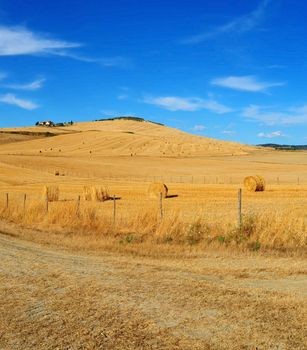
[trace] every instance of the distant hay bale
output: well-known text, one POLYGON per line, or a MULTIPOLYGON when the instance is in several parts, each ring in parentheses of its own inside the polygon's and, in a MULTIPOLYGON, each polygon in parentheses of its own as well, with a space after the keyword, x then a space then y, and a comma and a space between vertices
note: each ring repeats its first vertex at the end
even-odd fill
POLYGON ((55 170, 55 176, 60 176, 60 172, 57 170, 55 170))
POLYGON ((168 188, 165 184, 161 183, 151 183, 148 188, 148 196, 151 198, 160 198, 161 192, 163 198, 166 198, 168 193, 168 188))
POLYGON ((83 191, 84 200, 89 201, 103 202, 109 199, 111 199, 110 198, 107 187, 101 186, 97 187, 93 186, 84 186, 83 191))
POLYGON ((59 187, 57 186, 45 186, 43 192, 43 197, 48 200, 48 202, 58 201, 59 199, 59 187))
POLYGON ((249 176, 244 179, 244 185, 247 190, 251 192, 261 192, 265 190, 265 179, 261 176, 258 175, 254 176, 249 176))

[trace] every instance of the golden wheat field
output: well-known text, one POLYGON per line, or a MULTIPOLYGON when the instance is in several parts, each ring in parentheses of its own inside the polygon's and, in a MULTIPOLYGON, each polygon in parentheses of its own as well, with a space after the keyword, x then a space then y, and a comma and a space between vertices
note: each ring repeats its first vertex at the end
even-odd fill
POLYGON ((154 123, 125 120, 81 123, 63 128, 34 127, 14 129, 2 129, 0 135, 0 296, 0 349, 219 349, 265 350, 270 349, 306 349, 306 305, 307 181, 307 152, 285 152, 221 141, 192 135, 154 123), (266 181, 265 191, 251 192, 244 188, 244 177, 259 175, 266 181), (151 195, 148 191, 152 183, 166 184, 168 190, 165 196, 151 195), (242 188, 242 220, 240 226, 238 215, 238 191, 242 188))
POLYGON ((99 122, 81 123, 64 128, 48 128, 36 127, 20 129, 2 129, 6 132, 34 133, 36 139, 2 144, 0 151, 1 170, 0 179, 0 199, 3 216, 23 224, 63 231, 81 227, 88 233, 110 235, 110 226, 113 236, 128 236, 128 240, 139 242, 150 240, 158 242, 208 244, 217 240, 221 243, 254 245, 258 247, 300 249, 306 247, 307 161, 307 152, 288 152, 254 147, 196 136, 150 122, 139 122, 128 120, 116 120, 99 122), (263 176, 267 184, 265 192, 249 192, 244 188, 243 179, 247 176, 256 174, 263 176), (84 201, 84 187, 95 188, 104 187, 108 193, 109 201, 84 201), (161 201, 147 195, 148 187, 154 182, 167 184, 169 196, 161 201), (237 190, 243 188, 242 208, 243 226, 238 233, 237 190), (45 186, 57 186, 57 200, 46 204, 43 190, 45 186), (56 136, 37 138, 39 132, 46 133, 46 129, 56 136))

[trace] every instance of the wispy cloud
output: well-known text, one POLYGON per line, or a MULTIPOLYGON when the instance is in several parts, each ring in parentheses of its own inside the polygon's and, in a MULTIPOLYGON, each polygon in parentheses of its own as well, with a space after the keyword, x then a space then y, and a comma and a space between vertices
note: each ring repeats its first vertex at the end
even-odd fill
POLYGON ((222 34, 233 33, 242 33, 250 31, 259 25, 265 16, 265 12, 271 0, 262 0, 256 9, 248 14, 234 19, 231 21, 209 31, 192 36, 182 40, 181 44, 195 44, 212 39, 213 39, 222 34))
POLYGON ((128 94, 121 94, 117 96, 117 99, 120 100, 126 100, 130 97, 129 96, 128 94))
POLYGON ((275 125, 302 125, 307 124, 307 105, 299 107, 291 108, 287 109, 285 112, 275 111, 270 107, 266 107, 254 105, 250 105, 250 106, 244 109, 242 113, 243 117, 249 120, 253 120, 259 122, 263 124, 272 126, 275 125))
POLYGON ((27 110, 33 110, 38 108, 39 106, 33 102, 32 101, 18 98, 13 94, 7 93, 9 94, 7 94, 0 96, 0 102, 11 105, 14 105, 27 110))
POLYGON ((57 52, 57 55, 60 56, 69 58, 83 62, 92 63, 96 63, 101 65, 105 67, 113 67, 126 68, 131 66, 132 65, 130 60, 126 58, 121 56, 107 57, 99 57, 101 58, 89 57, 81 54, 77 54, 70 51, 64 50, 57 52))
POLYGON ((275 64, 271 64, 273 65, 269 65, 264 68, 271 69, 283 69, 287 67, 285 65, 275 64))
POLYGON ((268 138, 270 139, 275 138, 283 137, 287 136, 280 131, 274 131, 272 132, 267 133, 261 132, 256 135, 261 138, 268 138))
POLYGON ((10 27, 0 26, 0 56, 28 55, 36 55, 41 54, 58 55, 62 54, 64 50, 81 47, 82 45, 79 43, 70 42, 46 37, 48 35, 38 34, 33 32, 24 27, 10 27))
POLYGON ((111 117, 128 116, 137 116, 133 113, 129 112, 124 112, 124 113, 119 111, 113 110, 101 110, 100 113, 104 116, 111 117))
POLYGON ((123 56, 107 57, 102 57, 94 58, 78 53, 73 50, 85 46, 81 43, 52 38, 49 34, 43 33, 38 33, 22 26, 15 26, 11 27, 5 26, 0 26, 0 56, 32 55, 46 55, 61 56, 84 62, 100 64, 105 67, 127 67, 132 63, 123 56))
POLYGON ((194 125, 191 129, 193 131, 202 131, 208 128, 204 125, 200 124, 198 124, 194 125))
POLYGON ((121 114, 117 111, 113 110, 101 110, 100 112, 102 115, 111 117, 120 115, 121 114))
POLYGON ((212 80, 210 84, 236 90, 254 92, 264 92, 268 89, 272 87, 284 86, 287 83, 283 82, 272 82, 260 81, 254 76, 230 76, 226 77, 218 78, 212 80))
POLYGON ((236 132, 231 130, 225 130, 221 131, 221 134, 228 135, 232 135, 236 134, 236 132))
POLYGON ((161 108, 172 111, 196 111, 204 109, 216 113, 221 114, 228 113, 232 111, 232 109, 226 106, 221 104, 216 101, 211 99, 207 100, 195 97, 191 98, 185 98, 173 96, 166 96, 164 97, 146 97, 143 101, 144 103, 155 105, 161 108))
POLYGON ((33 81, 29 83, 23 84, 6 84, 5 87, 9 89, 18 90, 22 90, 33 91, 42 88, 43 84, 45 81, 45 79, 43 77, 42 79, 38 79, 33 81))

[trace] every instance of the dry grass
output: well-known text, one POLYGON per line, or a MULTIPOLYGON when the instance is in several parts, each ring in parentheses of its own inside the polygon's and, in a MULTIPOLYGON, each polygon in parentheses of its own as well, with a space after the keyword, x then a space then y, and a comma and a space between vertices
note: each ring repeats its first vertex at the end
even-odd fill
POLYGON ((59 199, 59 187, 57 186, 45 186, 43 190, 43 199, 49 201, 47 202, 52 202, 60 200, 59 199))
MULTIPOLYGON (((180 211, 178 207, 168 208, 172 204, 171 199, 164 200, 164 217, 161 221, 158 202, 141 202, 134 210, 123 202, 118 201, 115 224, 113 220, 113 203, 107 202, 103 203, 82 201, 79 208, 76 200, 72 200, 50 203, 48 215, 43 201, 34 200, 29 197, 25 211, 21 201, 17 201, 12 198, 8 210, 5 206, 5 202, 0 203, 1 207, 0 218, 36 229, 52 232, 56 232, 63 237, 67 236, 69 241, 70 234, 79 237, 77 242, 81 248, 92 245, 90 241, 107 241, 107 249, 117 250, 119 246, 126 247, 133 245, 135 249, 144 252, 143 246, 151 247, 150 252, 157 246, 193 247, 199 250, 206 249, 232 249, 258 251, 270 249, 302 252, 306 248, 307 240, 307 218, 302 206, 300 217, 297 209, 287 206, 286 213, 276 210, 253 212, 246 212, 243 217, 243 224, 240 229, 232 218, 236 216, 234 200, 233 214, 228 208, 229 214, 221 211, 222 216, 218 215, 213 215, 216 208, 220 207, 219 202, 209 204, 200 208, 189 208, 193 216, 187 216, 187 211, 180 211)), ((48 242, 49 236, 39 238, 48 242)), ((72 243, 76 248, 75 238, 72 243)))
POLYGON ((183 259, 157 259, 109 254, 94 256, 47 247, 1 236, 0 253, 1 264, 0 275, 1 284, 0 293, 0 348, 13 350, 28 349, 112 349, 117 350, 172 349, 219 350, 288 349, 305 350, 306 304, 303 299, 307 292, 302 289, 306 280, 302 272, 307 270, 304 259, 240 255, 230 256, 219 254, 203 254, 197 258, 183 259))
POLYGON ((83 189, 83 196, 84 200, 89 201, 99 202, 103 202, 110 199, 109 191, 107 187, 103 186, 84 186, 83 189))

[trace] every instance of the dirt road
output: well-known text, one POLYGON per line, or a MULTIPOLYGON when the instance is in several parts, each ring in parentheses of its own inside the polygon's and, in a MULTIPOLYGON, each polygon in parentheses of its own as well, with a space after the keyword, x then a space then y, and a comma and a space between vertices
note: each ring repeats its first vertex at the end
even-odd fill
POLYGON ((0 349, 72 349, 249 349, 278 350, 306 349, 306 303, 307 291, 306 262, 302 259, 255 256, 231 256, 223 254, 207 254, 200 258, 186 259, 157 259, 126 256, 104 253, 99 256, 73 253, 24 241, 0 234, 0 349))

